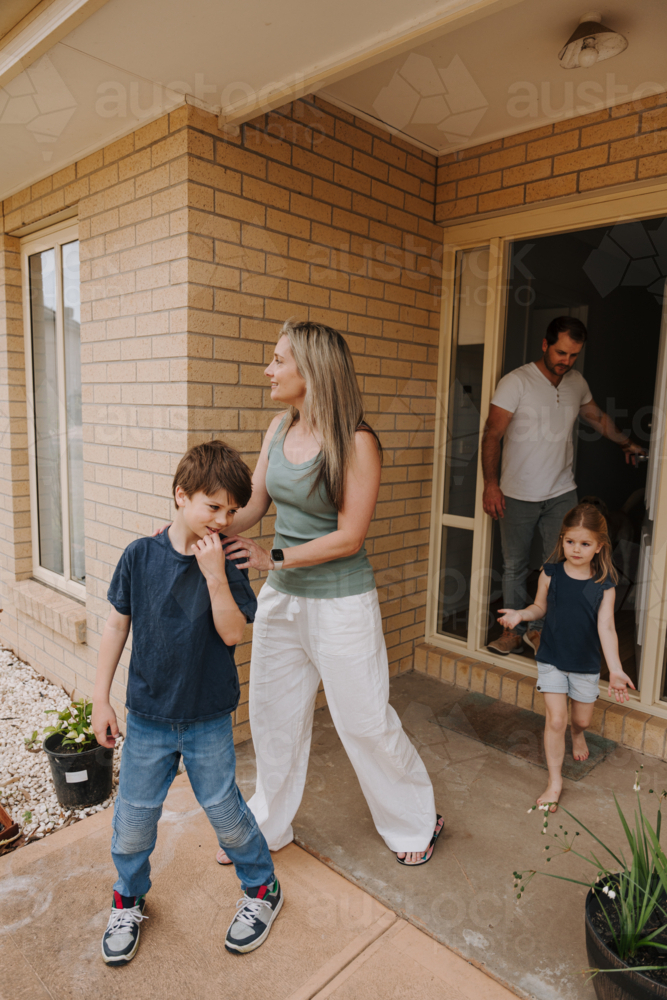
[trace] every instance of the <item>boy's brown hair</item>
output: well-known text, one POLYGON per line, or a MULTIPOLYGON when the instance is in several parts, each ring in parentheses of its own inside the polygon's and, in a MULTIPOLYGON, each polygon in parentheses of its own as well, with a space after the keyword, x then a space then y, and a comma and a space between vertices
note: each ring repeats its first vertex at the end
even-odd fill
POLYGON ((252 483, 250 470, 237 451, 221 440, 213 440, 193 447, 183 456, 179 463, 173 480, 172 491, 175 499, 176 486, 180 486, 188 498, 201 491, 210 497, 221 489, 226 491, 229 497, 241 508, 246 506, 251 497, 252 483))

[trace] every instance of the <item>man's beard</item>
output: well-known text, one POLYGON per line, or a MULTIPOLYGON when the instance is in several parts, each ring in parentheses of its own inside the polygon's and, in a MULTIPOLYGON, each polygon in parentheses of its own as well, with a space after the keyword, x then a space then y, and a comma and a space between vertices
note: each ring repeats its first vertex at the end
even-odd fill
POLYGON ((572 366, 562 365, 560 364, 552 365, 548 359, 548 353, 543 354, 543 360, 546 368, 553 374, 558 375, 563 375, 570 371, 572 366), (563 368, 563 371, 559 371, 555 370, 559 367, 563 368))

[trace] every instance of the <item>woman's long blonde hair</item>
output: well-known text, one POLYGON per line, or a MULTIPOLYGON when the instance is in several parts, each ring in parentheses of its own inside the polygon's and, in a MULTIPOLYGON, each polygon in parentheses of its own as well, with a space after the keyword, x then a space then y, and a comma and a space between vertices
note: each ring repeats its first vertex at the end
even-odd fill
POLYGON ((591 564, 596 583, 603 583, 608 577, 615 586, 618 581, 618 575, 612 563, 612 554, 607 522, 601 511, 594 504, 580 503, 566 514, 561 526, 558 543, 546 562, 561 562, 565 560, 563 540, 568 529, 577 528, 584 528, 596 537, 596 544, 602 544, 600 551, 594 556, 591 564))
MULTIPOLYGON (((365 421, 361 396, 349 347, 340 333, 326 325, 309 322, 294 323, 286 321, 280 335, 286 335, 299 373, 306 383, 306 396, 302 414, 310 428, 316 430, 322 442, 322 457, 311 493, 323 483, 328 499, 339 512, 343 505, 346 470, 352 455, 356 430, 363 430, 373 434, 381 454, 382 449, 378 437, 365 421)), ((299 410, 291 406, 283 434, 299 419, 299 410)))

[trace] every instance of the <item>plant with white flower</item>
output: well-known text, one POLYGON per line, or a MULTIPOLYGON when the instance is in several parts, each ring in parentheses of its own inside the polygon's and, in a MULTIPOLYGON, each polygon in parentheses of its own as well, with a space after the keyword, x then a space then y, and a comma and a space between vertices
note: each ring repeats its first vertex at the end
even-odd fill
MULTIPOLYGON (((529 881, 538 873, 589 888, 597 900, 600 912, 607 924, 614 951, 624 963, 641 949, 655 949, 663 963, 667 947, 667 856, 661 844, 661 810, 667 791, 657 795, 657 816, 654 823, 650 822, 640 800, 640 767, 635 774, 634 791, 638 793, 634 822, 626 818, 614 793, 614 801, 628 850, 624 852, 615 845, 610 846, 564 807, 559 808, 578 828, 571 836, 561 823, 556 832, 549 832, 550 843, 546 844, 544 851, 551 852, 545 861, 550 864, 558 853, 571 855, 577 859, 577 868, 581 871, 581 863, 591 866, 595 873, 588 882, 585 874, 575 870, 575 878, 549 871, 534 870, 513 873, 515 890, 519 901, 529 881), (578 839, 582 833, 594 841, 587 852, 578 839)), ((547 836, 548 804, 532 805, 528 812, 544 811, 540 833, 547 836)), ((633 971, 648 971, 662 966, 641 966, 630 963, 633 971)), ((587 970, 594 975, 601 970, 587 970)), ((648 795, 656 794, 650 788, 648 795)))
POLYGON ((62 738, 59 748, 66 749, 71 748, 78 753, 93 748, 98 745, 90 723, 90 718, 92 711, 92 703, 83 698, 79 701, 73 703, 61 713, 56 710, 46 710, 46 714, 57 714, 57 719, 54 725, 48 726, 43 730, 46 735, 61 734, 62 738))

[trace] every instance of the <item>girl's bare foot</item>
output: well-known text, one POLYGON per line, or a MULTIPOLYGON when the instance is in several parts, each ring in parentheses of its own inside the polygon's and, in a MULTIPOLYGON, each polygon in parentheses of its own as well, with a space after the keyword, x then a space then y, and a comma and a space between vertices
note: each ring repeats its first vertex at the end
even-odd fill
POLYGON ((221 847, 216 854, 216 860, 218 864, 222 865, 226 865, 233 864, 231 860, 221 847))
POLYGON ((584 733, 582 732, 577 734, 572 733, 572 753, 575 761, 583 761, 589 758, 589 750, 586 742, 584 733))
POLYGON ((558 785, 550 783, 543 794, 536 800, 538 806, 544 806, 548 804, 550 813, 554 813, 558 807, 558 802, 562 789, 562 785, 558 785))

